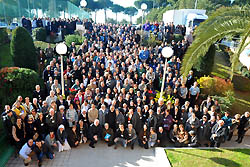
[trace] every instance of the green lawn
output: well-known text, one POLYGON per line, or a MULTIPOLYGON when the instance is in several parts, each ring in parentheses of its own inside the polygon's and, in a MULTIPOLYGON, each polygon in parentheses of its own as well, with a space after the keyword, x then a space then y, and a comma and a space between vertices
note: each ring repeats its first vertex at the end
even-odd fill
MULTIPOLYGON (((212 73, 210 73, 214 76, 218 76, 218 77, 226 79, 226 78, 230 78, 231 72, 230 62, 228 57, 224 54, 222 50, 217 50, 215 57, 212 73)), ((242 114, 250 109, 250 91, 246 91, 244 92, 234 89, 235 96, 236 100, 235 102, 230 109, 232 114, 236 114, 237 113, 242 114)), ((237 72, 236 74, 238 74, 237 72)), ((250 85, 250 82, 249 83, 250 85)))
POLYGON ((168 158, 172 166, 173 167, 224 167, 222 166, 229 167, 249 167, 250 165, 250 149, 166 149, 165 151, 168 158))

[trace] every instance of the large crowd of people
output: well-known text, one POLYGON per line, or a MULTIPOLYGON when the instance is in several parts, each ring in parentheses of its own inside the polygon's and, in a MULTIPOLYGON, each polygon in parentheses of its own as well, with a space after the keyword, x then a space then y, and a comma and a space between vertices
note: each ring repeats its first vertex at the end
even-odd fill
MULTIPOLYGON (((227 112, 222 115, 219 102, 208 96, 200 105, 198 102, 200 91, 192 70, 186 77, 180 75, 181 62, 189 44, 186 38, 176 43, 163 38, 161 46, 149 47, 140 45, 141 37, 134 26, 128 25, 94 24, 86 20, 84 22, 86 39, 79 49, 73 42, 69 48, 64 60, 64 71, 60 70, 60 56, 56 55, 55 49, 49 45, 47 49, 40 51, 39 67, 43 72, 42 74, 44 85, 35 85, 32 98, 19 96, 14 104, 6 105, 5 110, 2 115, 5 129, 9 140, 16 148, 18 154, 23 159, 25 166, 31 162, 32 154, 36 153, 40 167, 45 154, 50 160, 55 157, 55 150, 60 152, 69 150, 82 144, 88 143, 94 149, 97 142, 103 141, 116 150, 118 146, 134 148, 135 143, 146 149, 157 146, 166 146, 169 142, 178 147, 186 146, 193 147, 204 146, 219 147, 221 143, 231 139, 234 132, 238 128, 238 137, 237 142, 241 143, 246 131, 249 129, 249 111, 242 115, 237 114, 233 116, 227 112), (164 90, 164 95, 172 97, 171 101, 164 101, 164 99, 155 100, 156 90, 160 90, 162 84, 163 72, 165 61, 167 61, 166 79, 164 90), (173 48, 174 54, 171 58, 165 59, 161 52, 166 45, 173 48), (64 85, 61 85, 61 76, 62 72, 64 77, 64 85), (61 94, 64 87, 65 95, 61 94)), ((164 37, 168 32, 173 33, 174 25, 169 26, 162 24, 148 22, 143 26, 145 30, 150 25, 157 32, 162 31, 164 37)), ((38 19, 35 24, 43 22, 38 19)))

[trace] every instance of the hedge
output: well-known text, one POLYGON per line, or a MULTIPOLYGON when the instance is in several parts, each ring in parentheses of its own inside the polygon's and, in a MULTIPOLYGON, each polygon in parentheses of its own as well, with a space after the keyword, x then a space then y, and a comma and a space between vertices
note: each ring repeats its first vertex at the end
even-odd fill
POLYGON ((174 40, 176 43, 183 40, 184 38, 185 37, 181 34, 174 34, 174 40))
POLYGON ((0 28, 0 46, 5 44, 9 42, 8 34, 6 30, 6 28, 0 28))
POLYGON ((34 40, 41 41, 46 41, 47 33, 45 28, 41 27, 39 28, 37 28, 32 31, 32 36, 34 40))
POLYGON ((5 67, 0 70, 0 108, 3 109, 3 106, 7 104, 11 105, 15 102, 16 98, 20 95, 24 97, 28 97, 32 98, 32 94, 34 89, 35 89, 35 85, 39 84, 40 85, 42 86, 42 81, 38 74, 34 71, 29 69, 16 67, 5 67))
POLYGON ((236 90, 243 91, 250 91, 250 79, 247 78, 237 74, 234 74, 232 81, 234 83, 234 87, 236 90))
MULTIPOLYGON (((36 48, 39 48, 44 50, 49 47, 48 46, 49 43, 41 41, 34 41, 34 44, 36 48)), ((54 44, 50 43, 50 44, 53 49, 56 45, 57 44, 54 44)))
POLYGON ((19 27, 15 29, 12 34, 12 38, 10 46, 11 54, 13 57, 14 62, 15 66, 20 67, 27 68, 35 70, 37 70, 38 64, 38 56, 36 52, 32 37, 31 37, 29 33, 26 29, 22 27, 19 27))
POLYGON ((73 34, 75 35, 68 35, 65 37, 65 41, 68 47, 69 46, 70 46, 72 42, 75 42, 76 45, 82 45, 82 44, 86 38, 79 35, 73 34))

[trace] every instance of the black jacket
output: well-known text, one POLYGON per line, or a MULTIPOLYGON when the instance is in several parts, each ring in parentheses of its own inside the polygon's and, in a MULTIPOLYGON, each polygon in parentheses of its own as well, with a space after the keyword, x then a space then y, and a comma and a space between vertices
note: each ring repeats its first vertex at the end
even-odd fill
POLYGON ((218 143, 221 143, 222 142, 225 135, 225 128, 224 127, 220 127, 218 123, 214 125, 211 131, 212 136, 214 134, 218 135, 214 138, 213 139, 211 135, 210 139, 218 143))
POLYGON ((118 138, 116 137, 121 138, 122 138, 127 140, 128 138, 128 133, 124 128, 124 130, 122 133, 120 129, 118 129, 115 134, 115 138, 118 138))
POLYGON ((63 145, 65 141, 66 138, 67 140, 67 134, 65 130, 61 131, 63 132, 61 134, 59 128, 57 131, 57 138, 59 142, 63 145))
POLYGON ((76 130, 75 133, 71 130, 73 129, 70 129, 68 133, 68 142, 71 148, 72 147, 76 147, 75 142, 80 141, 80 137, 77 132, 76 130))
POLYGON ((99 123, 98 127, 97 125, 96 127, 93 123, 90 125, 89 132, 89 137, 92 138, 93 138, 93 136, 97 135, 100 139, 102 136, 102 128, 99 123))

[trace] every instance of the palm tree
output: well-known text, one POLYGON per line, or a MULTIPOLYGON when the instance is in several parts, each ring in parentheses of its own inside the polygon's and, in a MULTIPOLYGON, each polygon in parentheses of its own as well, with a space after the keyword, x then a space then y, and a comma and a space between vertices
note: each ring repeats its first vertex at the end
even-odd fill
POLYGON ((240 35, 241 41, 233 56, 232 67, 232 76, 235 69, 235 66, 238 61, 240 53, 242 52, 249 43, 246 39, 250 36, 250 9, 248 6, 242 7, 235 6, 233 7, 224 7, 220 8, 214 12, 211 16, 196 29, 194 34, 195 38, 192 44, 187 51, 184 57, 181 72, 185 77, 190 69, 191 70, 195 63, 196 64, 200 57, 203 57, 206 53, 211 45, 220 40, 228 36, 240 35))

